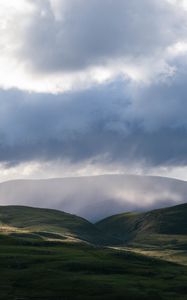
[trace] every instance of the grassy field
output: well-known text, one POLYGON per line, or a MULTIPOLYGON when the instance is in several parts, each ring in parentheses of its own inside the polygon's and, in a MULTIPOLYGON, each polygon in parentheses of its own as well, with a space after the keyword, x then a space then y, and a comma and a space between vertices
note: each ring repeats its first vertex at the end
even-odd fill
POLYGON ((92 299, 116 299, 139 300, 162 300, 187 300, 187 268, 182 266, 147 257, 126 251, 118 251, 106 248, 102 248, 75 243, 73 244, 51 241, 45 241, 41 239, 34 239, 31 237, 15 237, 4 235, 0 235, 0 292, 0 299, 6 300, 15 299, 44 299, 48 300, 83 299, 87 300, 92 299))
POLYGON ((187 300, 187 249, 186 216, 185 205, 165 210, 159 210, 143 214, 137 214, 131 213, 114 216, 102 221, 99 225, 95 225, 82 218, 59 211, 44 209, 10 206, 12 207, 0 207, 0 300, 30 300, 34 299, 57 300, 98 300, 112 299, 135 300, 187 300), (181 233, 179 224, 180 216, 182 221, 181 233), (178 228, 173 227, 176 219, 178 228))

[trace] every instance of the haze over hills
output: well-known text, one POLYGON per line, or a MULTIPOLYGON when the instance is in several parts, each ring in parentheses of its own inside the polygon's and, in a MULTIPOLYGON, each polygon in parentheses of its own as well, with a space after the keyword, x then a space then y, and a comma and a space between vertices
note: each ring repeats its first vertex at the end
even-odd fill
POLYGON ((92 221, 96 221, 111 215, 121 213, 125 211, 143 211, 177 204, 186 202, 187 188, 187 182, 169 178, 146 176, 124 175, 105 175, 99 176, 39 180, 17 180, 4 182, 0 184, 0 205, 22 205, 57 209, 81 216, 92 221))

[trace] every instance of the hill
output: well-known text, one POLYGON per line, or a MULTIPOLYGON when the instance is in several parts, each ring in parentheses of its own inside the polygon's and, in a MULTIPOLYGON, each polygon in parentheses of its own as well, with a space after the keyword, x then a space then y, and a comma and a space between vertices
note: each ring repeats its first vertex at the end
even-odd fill
POLYGON ((183 246, 187 248, 187 204, 179 205, 167 208, 155 210, 143 213, 125 213, 117 215, 112 216, 100 221, 96 224, 98 228, 119 239, 124 243, 131 243, 133 242, 145 244, 154 244, 159 246, 169 244, 176 247, 180 245, 181 246, 180 242, 184 244, 183 246))
POLYGON ((106 239, 103 235, 101 231, 92 224, 86 220, 80 217, 56 210, 35 208, 30 207, 18 206, 0 206, 0 232, 5 233, 12 236, 21 237, 37 238, 42 237, 51 240, 84 241, 92 243, 105 243, 106 239))
POLYGON ((187 182, 173 179, 159 177, 126 175, 104 175, 102 176, 97 176, 53 179, 41 180, 17 180, 0 183, 0 205, 21 205, 56 209, 80 216, 94 222, 106 217, 126 211, 142 211, 169 206, 186 202, 187 188, 187 182))
POLYGON ((174 259, 175 264, 166 262, 167 258, 163 256, 162 260, 153 258, 156 255, 145 253, 143 249, 123 247, 124 240, 128 240, 132 242, 138 237, 160 235, 167 236, 171 234, 180 237, 186 236, 186 214, 187 204, 175 207, 137 214, 129 213, 111 217, 94 225, 82 218, 66 213, 54 210, 19 206, 10 206, 0 207, 0 264, 1 288, 0 299, 29 299, 78 299, 124 299, 124 294, 127 299, 139 300, 160 299, 186 300, 186 282, 187 278, 186 263, 186 253, 182 260, 174 259), (119 234, 121 246, 111 246, 112 237, 106 241, 107 231, 113 236, 119 234), (111 245, 103 247, 102 243, 111 245), (105 242, 103 237, 105 234, 105 242), (93 243, 97 243, 97 247, 93 243))

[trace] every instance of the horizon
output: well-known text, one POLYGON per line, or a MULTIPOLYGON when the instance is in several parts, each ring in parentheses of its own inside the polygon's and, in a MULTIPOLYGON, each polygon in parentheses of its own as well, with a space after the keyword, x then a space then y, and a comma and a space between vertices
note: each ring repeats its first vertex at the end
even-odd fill
POLYGON ((33 178, 19 178, 9 179, 4 181, 0 181, 0 184, 3 183, 11 181, 21 181, 21 180, 25 181, 29 180, 34 181, 47 180, 51 180, 70 179, 74 179, 85 178, 94 177, 113 176, 117 176, 142 177, 148 177, 168 179, 174 180, 187 182, 187 178, 186 180, 175 177, 164 176, 152 174, 145 174, 127 173, 103 173, 103 174, 85 175, 69 176, 59 177, 55 177, 33 178))

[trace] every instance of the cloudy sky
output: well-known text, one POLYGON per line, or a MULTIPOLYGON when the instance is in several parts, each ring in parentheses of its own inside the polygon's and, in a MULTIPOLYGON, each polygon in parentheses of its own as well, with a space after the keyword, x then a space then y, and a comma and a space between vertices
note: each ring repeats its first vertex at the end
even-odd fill
POLYGON ((41 178, 119 173, 152 174, 181 178, 187 180, 187 0, 181 0, 62 0, 0 0, 0 177, 0 181, 16 178, 41 178))

